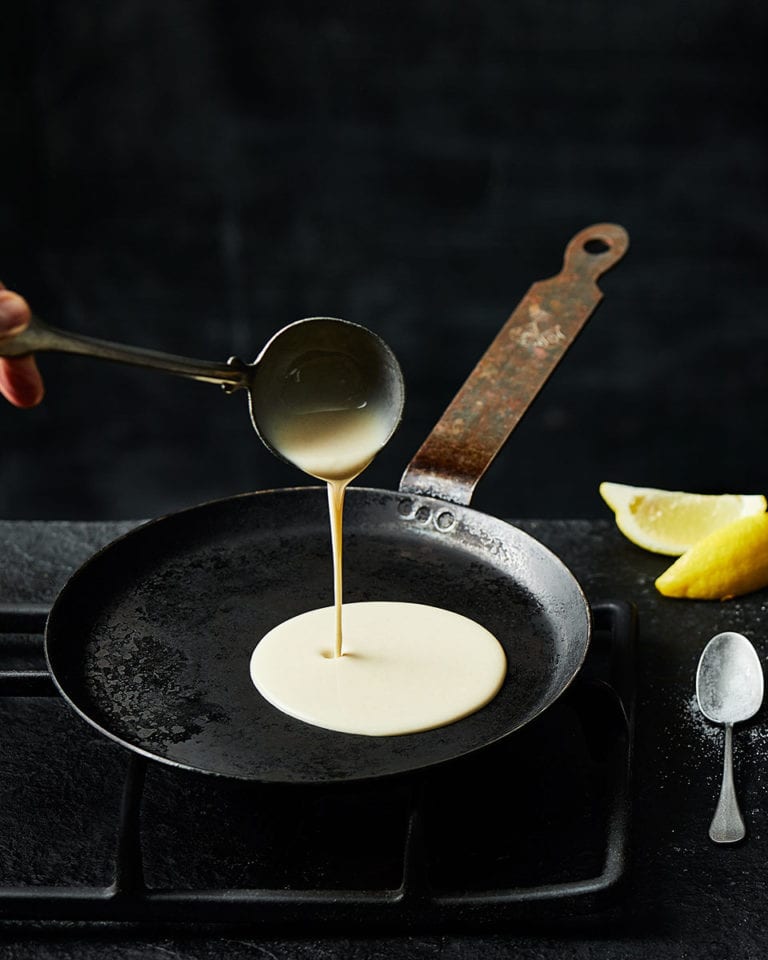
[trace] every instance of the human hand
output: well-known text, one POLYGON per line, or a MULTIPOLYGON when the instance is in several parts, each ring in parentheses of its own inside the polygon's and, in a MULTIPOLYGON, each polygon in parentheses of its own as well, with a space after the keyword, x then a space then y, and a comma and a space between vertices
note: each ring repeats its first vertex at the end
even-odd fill
MULTIPOLYGON (((40 403, 44 394, 44 385, 33 356, 13 358, 0 358, 0 392, 13 404, 19 407, 32 407, 40 403)), ((21 296, 8 290, 0 282, 0 341, 13 336, 24 330, 29 323, 31 315, 28 304, 21 296)))

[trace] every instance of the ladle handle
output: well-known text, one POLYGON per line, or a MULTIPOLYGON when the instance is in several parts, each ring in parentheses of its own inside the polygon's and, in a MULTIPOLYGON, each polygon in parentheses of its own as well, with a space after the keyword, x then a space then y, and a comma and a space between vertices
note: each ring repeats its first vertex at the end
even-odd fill
POLYGON ((469 504, 477 484, 529 406, 603 297, 596 280, 623 257, 630 242, 624 227, 606 222, 585 228, 572 238, 565 251, 563 268, 558 275, 532 285, 406 469, 400 483, 400 491, 431 496, 459 504, 469 504))
POLYGON ((18 335, 0 341, 0 356, 15 357, 46 351, 55 351, 82 355, 151 369, 204 382, 219 384, 230 390, 248 386, 245 365, 233 358, 228 364, 194 360, 153 350, 118 344, 61 330, 46 324, 34 315, 28 327, 18 335))
POLYGON ((733 775, 732 748, 732 736, 733 726, 730 722, 725 727, 724 764, 722 783, 717 807, 709 829, 709 838, 718 843, 729 843, 736 842, 744 838, 746 830, 743 818, 740 811, 735 791, 733 775))

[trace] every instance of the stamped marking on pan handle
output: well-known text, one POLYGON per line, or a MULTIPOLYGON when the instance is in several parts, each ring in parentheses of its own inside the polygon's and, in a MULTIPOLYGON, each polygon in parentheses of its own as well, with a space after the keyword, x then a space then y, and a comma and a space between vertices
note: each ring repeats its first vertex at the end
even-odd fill
POLYGON ((603 297, 596 280, 621 259, 630 244, 627 232, 618 224, 604 223, 586 227, 573 237, 566 248, 562 271, 555 276, 532 285, 403 473, 399 488, 401 492, 430 496, 464 505, 470 504, 474 488, 603 297))

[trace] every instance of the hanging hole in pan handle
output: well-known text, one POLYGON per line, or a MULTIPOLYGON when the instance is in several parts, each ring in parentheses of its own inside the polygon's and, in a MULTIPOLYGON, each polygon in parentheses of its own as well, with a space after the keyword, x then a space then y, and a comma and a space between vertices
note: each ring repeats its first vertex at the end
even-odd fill
POLYGON ((586 241, 583 246, 585 251, 590 254, 595 255, 603 253, 610 249, 610 245, 602 238, 593 238, 586 241))
POLYGON ((566 248, 564 259, 564 274, 576 274, 581 277, 596 280, 622 258, 629 246, 629 238, 625 229, 618 224, 608 223, 600 223, 585 228, 573 237, 566 248))

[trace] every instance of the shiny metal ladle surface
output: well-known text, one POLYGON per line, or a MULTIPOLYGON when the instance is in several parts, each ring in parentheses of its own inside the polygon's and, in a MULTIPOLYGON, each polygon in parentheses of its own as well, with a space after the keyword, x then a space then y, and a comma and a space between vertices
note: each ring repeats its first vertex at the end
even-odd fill
MULTIPOLYGON (((360 402, 377 406, 390 425, 389 438, 401 419, 404 402, 404 386, 402 374, 395 356, 382 339, 363 326, 336 318, 316 317, 299 320, 281 329, 269 341, 253 363, 248 364, 233 356, 225 363, 197 360, 149 349, 119 344, 58 329, 33 316, 29 325, 22 333, 0 342, 0 356, 17 357, 47 351, 65 352, 142 367, 207 383, 219 384, 229 393, 242 389, 248 390, 250 412, 254 427, 261 438, 272 451, 285 459, 278 446, 263 429, 266 413, 279 399, 279 384, 296 366, 298 360, 309 355, 343 355, 350 360, 361 396, 360 402)), ((313 389, 321 391, 338 389, 338 384, 320 380, 313 389)))
POLYGON ((733 777, 732 748, 733 724, 751 718, 759 709, 762 703, 764 682, 762 669, 758 655, 750 641, 739 633, 725 632, 712 637, 700 657, 696 678, 696 695, 702 713, 711 721, 725 725, 724 769, 721 790, 715 814, 709 829, 709 838, 718 843, 736 842, 745 836, 746 830, 736 796, 733 777))

